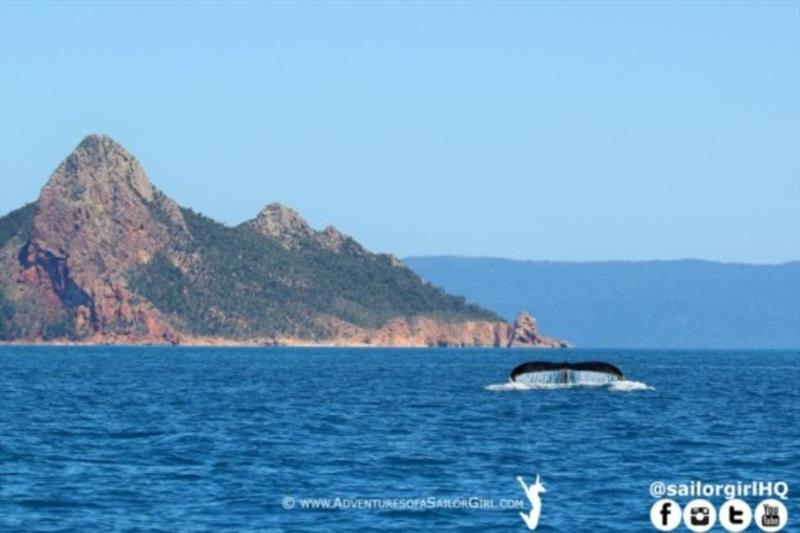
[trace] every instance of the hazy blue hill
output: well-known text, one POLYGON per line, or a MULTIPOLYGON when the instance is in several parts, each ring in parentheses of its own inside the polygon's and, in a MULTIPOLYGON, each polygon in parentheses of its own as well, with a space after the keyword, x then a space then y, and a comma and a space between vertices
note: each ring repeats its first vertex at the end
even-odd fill
POLYGON ((520 309, 527 309, 536 316, 543 327, 582 346, 677 348, 686 347, 709 348, 800 348, 800 262, 772 265, 729 264, 695 260, 627 262, 619 261, 578 263, 454 257, 413 257, 405 260, 406 264, 428 281, 510 318, 520 309))

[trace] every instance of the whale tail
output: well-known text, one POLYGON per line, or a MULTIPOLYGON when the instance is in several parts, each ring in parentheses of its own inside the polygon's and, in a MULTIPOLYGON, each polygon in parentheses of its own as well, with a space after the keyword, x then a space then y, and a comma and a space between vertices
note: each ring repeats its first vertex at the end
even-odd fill
POLYGON ((520 364, 513 369, 510 375, 511 382, 536 382, 559 383, 611 382, 624 379, 624 374, 620 369, 610 363, 595 361, 576 363, 561 363, 537 361, 520 364))

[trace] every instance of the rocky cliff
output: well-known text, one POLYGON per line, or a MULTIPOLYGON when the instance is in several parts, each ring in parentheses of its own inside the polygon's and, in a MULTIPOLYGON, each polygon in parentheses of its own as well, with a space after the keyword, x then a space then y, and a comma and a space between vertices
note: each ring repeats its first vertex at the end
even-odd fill
POLYGON ((393 256, 372 253, 331 226, 322 231, 313 230, 297 212, 279 204, 268 204, 254 219, 235 227, 227 227, 177 204, 153 186, 138 161, 109 137, 90 135, 55 170, 36 201, 0 218, 0 340, 135 343, 329 344, 397 346, 562 346, 563 342, 541 336, 532 317, 523 315, 511 326, 491 312, 468 303, 422 281, 393 256))
POLYGON ((550 337, 543 336, 539 331, 537 322, 535 318, 526 312, 520 312, 509 332, 508 343, 508 347, 535 347, 564 348, 570 346, 568 342, 550 337))

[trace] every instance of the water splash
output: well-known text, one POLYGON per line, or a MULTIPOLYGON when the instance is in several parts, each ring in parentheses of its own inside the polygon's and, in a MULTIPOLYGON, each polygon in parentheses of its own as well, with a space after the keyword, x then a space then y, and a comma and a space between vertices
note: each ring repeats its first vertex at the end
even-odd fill
POLYGON ((613 391, 626 392, 647 390, 651 391, 655 390, 655 388, 643 382, 635 381, 621 380, 611 384, 609 389, 613 391))
POLYGON ((496 391, 552 390, 575 388, 606 388, 613 391, 624 392, 647 390, 655 390, 645 383, 636 381, 622 380, 613 375, 601 372, 583 371, 570 371, 566 373, 562 371, 549 371, 545 372, 532 372, 518 376, 516 380, 501 384, 486 385, 485 390, 496 391))

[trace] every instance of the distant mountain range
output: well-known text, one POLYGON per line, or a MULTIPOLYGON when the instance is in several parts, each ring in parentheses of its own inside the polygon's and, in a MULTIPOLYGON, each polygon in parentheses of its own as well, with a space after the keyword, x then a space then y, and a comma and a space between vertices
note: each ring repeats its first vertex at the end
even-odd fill
POLYGON ((454 294, 464 295, 467 300, 489 308, 509 319, 520 309, 529 309, 549 329, 584 347, 688 348, 800 348, 800 262, 771 265, 732 264, 693 260, 627 262, 619 261, 581 263, 454 257, 411 257, 403 261, 424 279, 454 294))
POLYGON ((179 205, 152 185, 138 161, 108 136, 90 135, 61 163, 42 190, 37 201, 0 217, 0 340, 21 342, 66 341, 110 343, 315 344, 410 346, 511 346, 560 346, 561 342, 539 335, 535 322, 525 315, 513 325, 502 320, 498 315, 425 283, 393 256, 372 253, 331 226, 322 231, 313 230, 293 209, 269 203, 254 219, 232 228, 179 205))

